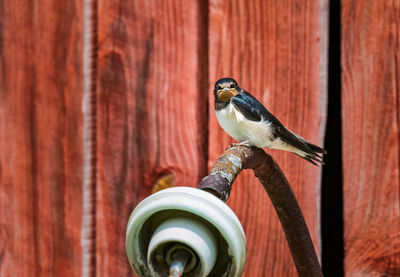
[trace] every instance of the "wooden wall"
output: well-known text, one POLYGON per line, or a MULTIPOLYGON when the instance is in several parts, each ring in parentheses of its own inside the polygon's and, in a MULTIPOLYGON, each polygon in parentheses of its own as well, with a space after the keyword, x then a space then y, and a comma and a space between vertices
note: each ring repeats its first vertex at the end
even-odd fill
POLYGON ((400 1, 357 1, 342 1, 342 106, 343 138, 344 216, 345 271, 348 276, 400 276, 400 271, 400 155, 399 151, 400 131, 400 1))
POLYGON ((82 258, 81 235, 84 203, 82 193, 84 151, 83 146, 83 115, 82 111, 83 91, 83 62, 82 58, 83 44, 83 14, 82 1, 67 1, 45 0, 40 3, 23 1, 0 1, 0 276, 79 276, 82 268, 82 258))
MULTIPOLYGON (((259 99, 289 128, 318 144, 322 144, 326 117, 326 69, 327 50, 326 45, 327 20, 327 9, 325 1, 318 2, 314 1, 253 1, 253 5, 246 8, 248 1, 210 1, 209 14, 209 90, 210 95, 209 132, 209 164, 213 162, 233 140, 219 127, 212 106, 214 97, 211 93, 216 79, 225 76, 232 76, 238 81, 240 86, 251 92, 259 99)), ((248 254, 244 276, 296 276, 296 271, 282 229, 267 195, 252 172, 248 171, 241 174, 235 184, 228 203, 239 217, 246 233, 248 254)), ((269 151, 281 166, 292 186, 306 219, 316 249, 320 250, 319 227, 319 201, 320 169, 289 153, 269 151)))
MULTIPOLYGON (((244 1, 203 0, 137 0, 131 1, 85 0, 28 2, 0 0, 0 276, 134 276, 125 254, 125 228, 130 213, 137 203, 150 194, 160 178, 169 185, 196 186, 223 149, 233 142, 218 126, 213 110, 212 87, 219 77, 233 76, 242 87, 254 94, 288 127, 316 144, 323 145, 328 108, 328 81, 329 9, 327 0, 244 1)), ((343 184, 344 216, 345 272, 347 276, 400 276, 399 135, 400 114, 399 81, 400 9, 398 1, 368 1, 342 0, 342 137, 343 151, 343 184)), ((228 203, 240 218, 247 237, 248 256, 244 276, 297 276, 283 233, 269 199, 251 172, 244 172, 237 180, 228 203)), ((287 175, 303 211, 317 251, 321 253, 320 212, 321 170, 292 154, 270 150, 287 175)))
POLYGON ((207 144, 206 136, 207 110, 207 80, 203 71, 202 57, 207 55, 203 27, 206 17, 200 2, 192 1, 143 1, 98 1, 98 63, 96 79, 97 85, 97 179, 96 194, 97 198, 96 213, 96 272, 109 276, 122 276, 131 275, 132 271, 125 257, 125 236, 127 220, 136 204, 151 193, 153 186, 159 178, 171 175, 176 185, 193 186, 206 174, 207 144))

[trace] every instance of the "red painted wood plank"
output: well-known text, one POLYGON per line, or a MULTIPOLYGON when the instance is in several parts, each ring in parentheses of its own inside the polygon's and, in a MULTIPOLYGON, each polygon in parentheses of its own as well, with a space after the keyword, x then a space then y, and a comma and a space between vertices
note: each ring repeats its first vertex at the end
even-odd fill
POLYGON ((0 1, 0 216, 0 276, 79 276, 82 269, 82 249, 81 245, 83 152, 82 140, 82 98, 83 94, 82 61, 83 44, 82 38, 83 16, 82 1, 56 1, 48 0, 37 2, 15 0, 17 1, 0 1))
POLYGON ((195 186, 206 173, 207 97, 207 81, 203 69, 207 61, 205 38, 205 10, 201 1, 143 1, 98 1, 98 39, 99 43, 98 66, 98 136, 97 233, 97 274, 104 276, 124 276, 132 274, 125 252, 125 235, 127 220, 134 206, 142 199, 150 194, 158 178, 170 174, 174 177, 176 185, 195 186))
MULTIPOLYGON (((238 81, 240 86, 254 95, 289 128, 316 144, 322 145, 326 113, 326 63, 327 1, 252 1, 251 5, 246 1, 237 1, 211 0, 210 5, 209 59, 210 63, 210 104, 215 97, 211 94, 215 80, 222 77, 233 77, 238 81)), ((255 177, 249 171, 241 174, 235 184, 228 203, 238 215, 244 227, 247 239, 248 251, 248 258, 243 276, 297 276, 295 268, 279 221, 267 195, 255 177)), ((268 150, 278 162, 285 173, 299 201, 316 248, 319 249, 319 217, 320 169, 290 153, 268 150)), ((210 105, 210 142, 209 159, 210 165, 233 140, 228 137, 218 125, 212 106, 210 105)))
POLYGON ((399 99, 400 31, 400 1, 362 1, 342 0, 342 88, 343 149, 345 248, 345 268, 346 276, 400 276, 400 191, 399 160, 400 104, 399 99))

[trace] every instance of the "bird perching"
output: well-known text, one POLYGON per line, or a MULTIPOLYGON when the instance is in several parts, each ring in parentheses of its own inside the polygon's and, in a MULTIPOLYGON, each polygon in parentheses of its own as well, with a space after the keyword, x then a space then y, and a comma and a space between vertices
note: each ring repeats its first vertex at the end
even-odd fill
POLYGON ((222 78, 216 82, 214 90, 215 102, 214 101, 215 112, 219 123, 222 128, 241 145, 254 146, 261 148, 265 148, 278 149, 292 152, 297 155, 315 165, 323 164, 322 155, 326 153, 325 150, 311 143, 288 129, 273 115, 254 97, 246 91, 240 88, 235 80, 231 78, 222 78))

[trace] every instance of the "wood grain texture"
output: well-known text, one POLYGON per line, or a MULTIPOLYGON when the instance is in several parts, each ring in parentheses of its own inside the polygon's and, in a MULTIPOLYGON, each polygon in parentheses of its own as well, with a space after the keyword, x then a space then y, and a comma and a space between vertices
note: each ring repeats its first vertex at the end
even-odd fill
MULTIPOLYGON (((251 5, 244 1, 211 0, 210 5, 209 47, 210 75, 210 103, 215 102, 212 93, 214 82, 221 77, 234 77, 241 87, 247 90, 256 97, 289 128, 314 143, 322 145, 326 113, 326 33, 327 29, 326 18, 327 1, 253 1, 251 5)), ((247 239, 248 258, 243 276, 298 276, 279 221, 267 195, 251 172, 243 172, 235 183, 228 203, 239 217, 244 227, 247 239)), ((268 150, 280 165, 293 189, 305 216, 315 247, 319 250, 319 209, 320 169, 290 153, 268 150)), ((210 105, 209 165, 213 162, 233 140, 218 126, 212 105, 210 105)))
POLYGON ((80 240, 82 217, 82 117, 82 21, 82 1, 60 1, 47 0, 39 2, 27 1, 1 1, 0 6, 0 214, 0 276, 80 276, 82 253, 80 240))
POLYGON ((204 70, 207 66, 206 37, 206 10, 201 1, 123 1, 119 2, 100 0, 98 6, 98 102, 98 138, 97 229, 96 235, 97 255, 97 274, 103 276, 131 276, 132 274, 125 252, 125 238, 126 226, 130 213, 139 201, 148 196, 159 178, 171 174, 175 180, 175 185, 195 186, 206 173, 207 145, 207 77, 204 70))
POLYGON ((346 276, 400 276, 400 189, 399 161, 400 103, 399 75, 400 55, 400 1, 360 1, 342 0, 342 88, 343 149, 345 248, 345 268, 346 276))

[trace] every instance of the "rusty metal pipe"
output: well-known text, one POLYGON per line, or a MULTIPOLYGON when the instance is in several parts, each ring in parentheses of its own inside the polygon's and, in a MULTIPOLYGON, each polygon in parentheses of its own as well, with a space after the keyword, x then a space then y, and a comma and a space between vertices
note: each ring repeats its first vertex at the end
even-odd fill
POLYGON ((213 166, 209 174, 199 183, 198 188, 208 191, 218 197, 223 201, 227 201, 234 181, 242 169, 252 169, 268 194, 278 215, 291 251, 293 259, 300 277, 319 277, 323 276, 322 272, 310 235, 300 208, 293 192, 286 178, 277 164, 272 157, 259 148, 235 145, 226 149, 224 153, 219 157, 213 166))

